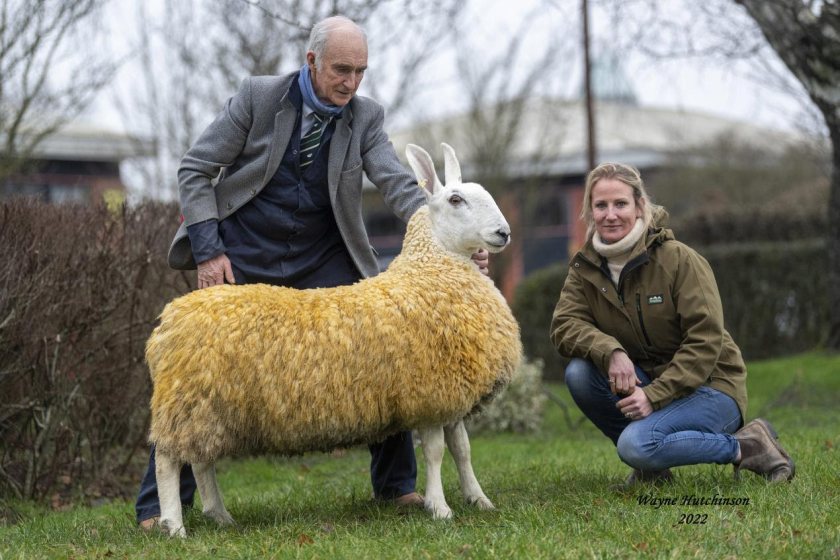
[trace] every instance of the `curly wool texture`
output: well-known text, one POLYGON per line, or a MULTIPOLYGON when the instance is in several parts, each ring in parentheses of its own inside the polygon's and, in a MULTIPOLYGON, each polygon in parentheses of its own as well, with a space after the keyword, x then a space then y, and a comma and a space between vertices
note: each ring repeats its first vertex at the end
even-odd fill
POLYGON ((518 325, 502 295, 469 259, 444 250, 431 235, 427 206, 422 208, 410 219, 402 252, 384 273, 349 286, 304 291, 265 285, 221 286, 195 291, 168 304, 161 316, 161 322, 147 342, 146 357, 153 381, 150 440, 161 451, 185 462, 212 462, 223 456, 260 452, 295 454, 381 440, 398 431, 448 424, 462 418, 508 383, 521 360, 522 352, 518 325))

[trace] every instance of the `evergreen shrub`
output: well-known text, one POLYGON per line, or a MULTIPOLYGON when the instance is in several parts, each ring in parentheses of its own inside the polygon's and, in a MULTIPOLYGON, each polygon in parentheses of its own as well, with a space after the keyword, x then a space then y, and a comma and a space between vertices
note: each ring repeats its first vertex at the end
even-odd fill
POLYGON ((521 365, 505 390, 479 412, 468 418, 466 425, 470 433, 495 432, 503 432, 526 433, 539 431, 542 425, 544 408, 547 399, 542 382, 542 364, 539 360, 533 361, 525 360, 521 365))
MULTIPOLYGON (((724 308, 725 325, 748 360, 782 356, 817 348, 825 342, 828 328, 827 271, 827 247, 823 238, 792 241, 729 243, 696 248, 710 263, 715 274, 724 308)), ((566 361, 558 356, 549 339, 549 330, 553 311, 565 280, 567 265, 562 263, 538 271, 526 278, 517 289, 512 307, 521 327, 523 343, 527 355, 544 361, 546 379, 561 379, 566 361)))

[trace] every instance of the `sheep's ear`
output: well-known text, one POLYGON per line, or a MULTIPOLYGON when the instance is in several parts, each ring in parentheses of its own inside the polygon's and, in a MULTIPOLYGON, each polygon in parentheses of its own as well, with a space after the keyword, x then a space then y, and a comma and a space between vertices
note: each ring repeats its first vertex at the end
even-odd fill
POLYGON ((451 146, 445 143, 441 143, 444 151, 445 173, 446 184, 450 186, 462 183, 462 180, 460 166, 454 150, 451 146))
POLYGON ((440 182, 435 171, 434 164, 430 155, 419 146, 409 143, 406 147, 406 157, 417 178, 418 183, 428 200, 441 186, 440 182))

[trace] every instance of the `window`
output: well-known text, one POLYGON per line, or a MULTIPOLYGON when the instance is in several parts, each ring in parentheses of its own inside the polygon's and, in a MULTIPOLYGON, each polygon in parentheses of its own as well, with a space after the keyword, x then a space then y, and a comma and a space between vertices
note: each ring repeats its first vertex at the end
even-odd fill
POLYGON ((64 204, 71 203, 84 204, 88 202, 90 188, 86 185, 81 185, 77 184, 73 185, 51 184, 48 188, 48 201, 57 204, 64 204))

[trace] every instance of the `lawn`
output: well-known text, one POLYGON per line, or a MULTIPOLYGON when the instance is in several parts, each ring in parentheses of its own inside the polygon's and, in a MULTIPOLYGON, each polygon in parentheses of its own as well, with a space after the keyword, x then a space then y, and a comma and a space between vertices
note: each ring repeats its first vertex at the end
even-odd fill
MULTIPOLYGON (((226 504, 239 525, 221 530, 192 509, 184 516, 189 538, 183 541, 157 534, 147 535, 135 529, 132 503, 114 502, 95 508, 80 507, 57 513, 27 504, 6 504, 20 515, 16 523, 0 526, 0 558, 384 558, 758 558, 840 558, 840 406, 840 358, 814 353, 749 365, 750 419, 760 415, 774 423, 784 444, 798 464, 793 483, 771 486, 749 472, 735 482, 731 466, 704 465, 676 469, 676 482, 661 488, 646 486, 626 492, 609 489, 629 471, 617 458, 612 445, 588 424, 576 425, 580 415, 573 407, 571 426, 557 405, 549 403, 543 432, 532 435, 506 434, 473 438, 473 462, 478 478, 498 510, 483 513, 462 504, 453 464, 445 460, 444 483, 454 520, 435 521, 422 511, 403 512, 370 500, 367 450, 355 448, 344 454, 314 454, 292 459, 264 458, 220 463, 218 470, 226 504), (736 505, 682 504, 686 501, 736 501, 736 505)), ((565 403, 572 403, 562 384, 550 388, 565 403)), ((420 487, 424 484, 421 458, 420 487)))

